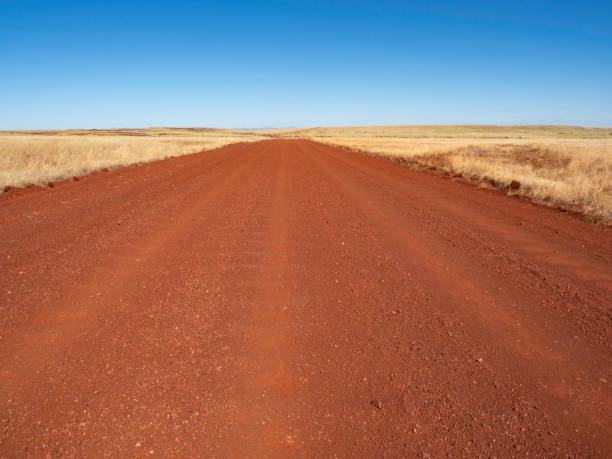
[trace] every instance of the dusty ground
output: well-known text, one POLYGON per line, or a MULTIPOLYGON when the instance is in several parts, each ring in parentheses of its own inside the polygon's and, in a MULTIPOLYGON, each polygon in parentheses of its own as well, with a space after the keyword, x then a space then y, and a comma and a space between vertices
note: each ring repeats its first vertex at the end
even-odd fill
POLYGON ((221 456, 500 456, 516 455, 602 457, 611 456, 610 307, 612 300, 612 228, 584 222, 567 214, 376 159, 301 140, 272 140, 106 172, 47 188, 4 193, 0 198, 0 455, 221 456))

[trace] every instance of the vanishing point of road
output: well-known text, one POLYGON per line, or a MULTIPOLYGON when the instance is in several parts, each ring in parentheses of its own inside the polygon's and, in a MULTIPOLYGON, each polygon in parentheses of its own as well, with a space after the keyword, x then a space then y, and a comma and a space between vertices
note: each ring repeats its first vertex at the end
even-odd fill
POLYGON ((95 174, 51 188, 4 193, 0 198, 0 457, 110 456, 338 457, 541 456, 610 457, 612 450, 611 348, 612 234, 610 228, 450 178, 411 170, 395 163, 302 140, 279 140, 237 144, 213 151, 95 174))

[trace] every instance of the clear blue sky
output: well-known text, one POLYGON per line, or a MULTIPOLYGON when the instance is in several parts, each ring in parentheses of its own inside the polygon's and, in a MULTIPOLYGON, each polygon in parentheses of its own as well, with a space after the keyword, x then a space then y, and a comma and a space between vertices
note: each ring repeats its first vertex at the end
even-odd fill
POLYGON ((612 1, 477 1, 435 2, 331 0, 205 1, 86 1, 0 0, 0 129, 147 127, 152 126, 266 127, 377 124, 564 124, 612 126, 612 1))

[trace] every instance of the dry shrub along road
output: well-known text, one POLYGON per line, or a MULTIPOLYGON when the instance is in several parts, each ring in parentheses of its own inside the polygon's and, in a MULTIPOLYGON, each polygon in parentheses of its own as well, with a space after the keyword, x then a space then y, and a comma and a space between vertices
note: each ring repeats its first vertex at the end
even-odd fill
POLYGON ((5 193, 0 199, 1 248, 0 305, 0 455, 142 455, 321 456, 476 455, 549 455, 610 456, 610 306, 612 298, 612 234, 609 227, 586 223, 567 214, 376 159, 303 140, 269 140, 102 173, 50 189, 5 193))
POLYGON ((288 130, 278 133, 285 137, 298 137, 382 156, 409 163, 414 168, 433 167, 449 173, 462 174, 477 182, 500 188, 509 188, 514 181, 515 185, 509 192, 531 198, 544 205, 559 206, 567 210, 582 212, 586 218, 612 224, 612 128, 586 128, 566 126, 379 126, 361 127, 355 126, 288 130))
POLYGON ((52 131, 42 132, 30 131, 14 132, 0 131, 0 191, 8 187, 24 187, 30 185, 45 185, 50 181, 62 180, 108 168, 124 167, 132 164, 147 162, 195 153, 218 148, 234 143, 264 140, 264 136, 248 131, 205 129, 160 129, 101 131, 52 131))

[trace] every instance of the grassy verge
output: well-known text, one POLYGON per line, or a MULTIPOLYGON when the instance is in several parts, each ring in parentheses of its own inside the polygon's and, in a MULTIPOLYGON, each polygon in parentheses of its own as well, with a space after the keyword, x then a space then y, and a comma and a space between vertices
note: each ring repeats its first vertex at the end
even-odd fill
POLYGON ((511 127, 487 126, 394 126, 389 127, 321 128, 294 130, 282 134, 289 137, 306 137, 319 142, 388 157, 406 160, 417 166, 429 166, 501 188, 507 188, 509 193, 522 195, 543 203, 582 212, 593 220, 612 223, 612 129, 545 126, 511 127))
POLYGON ((32 184, 40 184, 85 174, 107 168, 113 168, 162 159, 218 148, 233 143, 255 141, 267 138, 255 132, 230 130, 178 130, 158 128, 145 130, 85 131, 52 131, 8 132, 0 133, 0 191, 8 186, 20 187, 32 184))

